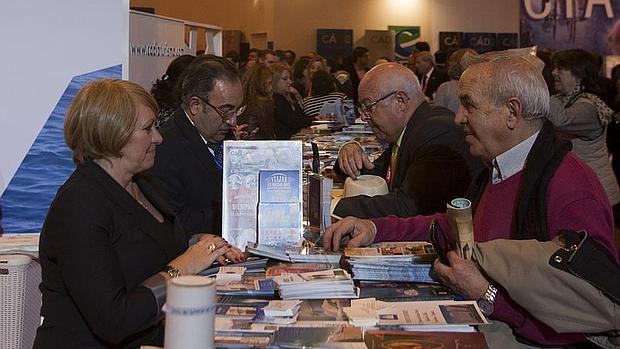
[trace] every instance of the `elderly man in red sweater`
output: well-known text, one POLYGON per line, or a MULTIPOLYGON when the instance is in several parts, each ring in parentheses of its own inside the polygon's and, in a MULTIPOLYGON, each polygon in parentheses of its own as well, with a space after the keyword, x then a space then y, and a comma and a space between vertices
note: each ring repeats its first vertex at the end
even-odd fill
MULTIPOLYGON (((535 239, 543 242, 553 239, 561 229, 586 230, 591 238, 606 248, 617 262, 618 256, 613 244, 613 217, 608 199, 594 172, 571 152, 569 143, 555 138, 553 128, 544 118, 549 110, 549 93, 541 73, 527 59, 506 54, 496 53, 481 56, 480 62, 470 67, 462 76, 459 83, 461 106, 454 121, 464 128, 471 154, 484 160, 490 167, 470 187, 468 198, 473 202, 475 241, 482 242, 497 239, 535 239)), ((491 302, 490 317, 508 325, 516 336, 534 345, 558 346, 585 341, 581 334, 559 333, 535 318, 512 299, 499 284, 482 273, 475 261, 462 259, 454 252, 448 252, 449 267, 436 260, 434 267, 441 280, 466 298, 491 302)), ((349 237, 348 246, 363 246, 383 241, 428 240, 428 229, 432 219, 437 219, 444 230, 450 230, 446 214, 401 218, 394 216, 365 220, 349 217, 329 227, 324 236, 325 250, 338 250, 345 236, 349 237)))

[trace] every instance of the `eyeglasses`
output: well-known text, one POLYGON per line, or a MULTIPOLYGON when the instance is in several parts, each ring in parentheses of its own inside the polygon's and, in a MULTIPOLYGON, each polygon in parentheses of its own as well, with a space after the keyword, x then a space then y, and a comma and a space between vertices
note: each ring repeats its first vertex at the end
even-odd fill
POLYGON ((388 93, 387 95, 386 95, 372 102, 366 104, 362 104, 358 105, 358 109, 361 115, 362 119, 370 119, 372 114, 373 108, 380 102, 388 98, 393 95, 394 95, 401 91, 397 91, 399 90, 388 93))
POLYGON ((223 122, 227 122, 233 119, 234 118, 238 117, 245 111, 246 107, 246 105, 239 106, 238 108, 232 110, 226 111, 224 111, 217 107, 211 104, 202 98, 198 96, 194 96, 197 98, 201 101, 215 110, 221 118, 223 122))

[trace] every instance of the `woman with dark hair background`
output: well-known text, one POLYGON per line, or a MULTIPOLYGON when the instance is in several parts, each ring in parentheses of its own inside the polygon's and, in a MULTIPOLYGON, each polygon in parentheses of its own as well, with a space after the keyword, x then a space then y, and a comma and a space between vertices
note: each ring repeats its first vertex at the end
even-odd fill
POLYGON ((601 97, 605 95, 597 82, 599 75, 599 65, 594 55, 582 49, 570 49, 556 52, 551 56, 554 67, 553 74, 556 89, 559 93, 551 97, 549 119, 556 127, 560 131, 571 138, 574 152, 588 165, 592 168, 597 175, 613 207, 616 224, 620 223, 620 191, 616 179, 609 163, 609 155, 606 143, 606 127, 611 120, 614 112, 601 97))
POLYGON ((182 55, 173 60, 168 67, 165 74, 153 84, 150 92, 156 100, 159 107, 159 112, 156 120, 155 127, 158 128, 166 122, 170 117, 180 106, 180 90, 178 84, 182 80, 183 74, 188 66, 193 62, 196 57, 191 55, 182 55))
POLYGON ((306 56, 302 56, 298 61, 296 61, 293 67, 292 78, 292 87, 296 89, 302 97, 306 97, 308 91, 309 79, 307 75, 307 69, 306 69, 310 62, 310 58, 306 56))

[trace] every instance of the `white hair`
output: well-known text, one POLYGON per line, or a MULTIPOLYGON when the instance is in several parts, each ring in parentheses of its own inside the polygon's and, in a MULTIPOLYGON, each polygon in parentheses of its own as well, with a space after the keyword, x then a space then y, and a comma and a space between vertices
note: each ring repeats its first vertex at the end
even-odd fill
POLYGON ((465 72, 479 68, 486 68, 492 77, 483 87, 485 93, 493 99, 496 105, 504 104, 509 98, 514 97, 518 98, 523 108, 524 119, 529 120, 540 119, 546 117, 549 112, 550 104, 550 98, 547 85, 540 71, 531 59, 505 51, 497 51, 483 54, 477 58, 473 64, 465 72))

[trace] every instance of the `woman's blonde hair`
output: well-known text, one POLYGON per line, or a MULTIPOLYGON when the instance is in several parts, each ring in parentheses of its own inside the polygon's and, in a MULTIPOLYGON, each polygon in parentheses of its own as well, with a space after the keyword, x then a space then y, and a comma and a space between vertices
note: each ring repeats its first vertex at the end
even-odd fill
POLYGON ((122 157, 121 150, 127 143, 133 131, 137 121, 137 105, 144 105, 157 115, 158 107, 153 97, 141 86, 131 81, 107 79, 92 81, 84 86, 78 93, 71 104, 66 114, 64 126, 65 141, 73 153, 74 162, 78 164, 90 160, 112 157, 122 157))
POLYGON ((285 64, 281 63, 276 63, 271 66, 273 74, 273 80, 274 84, 281 79, 284 74, 284 72, 289 72, 289 76, 291 74, 291 70, 289 66, 285 64))
POLYGON ((268 100, 272 98, 271 92, 266 89, 267 81, 273 80, 271 68, 263 64, 257 64, 246 72, 243 83, 244 93, 244 99, 246 104, 251 105, 257 102, 258 99, 266 99, 268 100))

